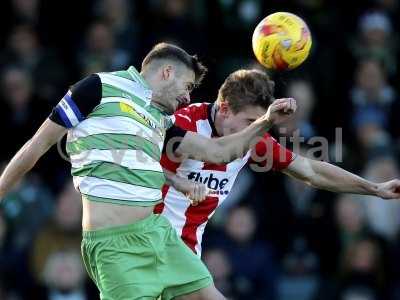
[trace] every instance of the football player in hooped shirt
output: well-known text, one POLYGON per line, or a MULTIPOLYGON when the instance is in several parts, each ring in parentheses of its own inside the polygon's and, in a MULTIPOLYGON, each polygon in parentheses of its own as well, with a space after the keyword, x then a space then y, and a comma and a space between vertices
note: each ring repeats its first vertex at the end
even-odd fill
MULTIPOLYGON (((212 164, 190 159, 186 159, 179 162, 167 150, 163 155, 161 160, 162 168, 182 179, 180 185, 175 182, 174 186, 164 185, 163 190, 164 202, 156 206, 155 212, 163 215, 168 218, 186 244, 196 253, 200 256, 202 237, 206 224, 217 208, 227 197, 240 170, 248 163, 261 171, 274 170, 283 172, 317 188, 339 192, 373 195, 386 199, 400 198, 400 180, 395 179, 384 183, 373 183, 333 165, 328 163, 309 159, 293 153, 280 145, 268 133, 249 151, 240 158, 226 164, 212 164), (185 187, 191 184, 195 185, 202 184, 216 191, 211 196, 204 193, 201 201, 188 200, 183 192, 178 191, 180 186, 185 187)), ((219 90, 217 101, 213 104, 207 103, 193 104, 175 113, 176 120, 175 124, 186 130, 196 132, 207 137, 216 137, 229 135, 239 131, 246 127, 265 112, 273 99, 273 91, 274 83, 263 72, 256 70, 239 70, 229 75, 219 90), (269 95, 269 97, 259 97, 263 94, 269 95)))

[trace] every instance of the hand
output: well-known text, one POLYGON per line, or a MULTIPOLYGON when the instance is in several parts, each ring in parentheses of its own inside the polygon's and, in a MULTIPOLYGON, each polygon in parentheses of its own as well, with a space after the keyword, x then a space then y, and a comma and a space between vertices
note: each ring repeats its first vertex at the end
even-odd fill
POLYGON ((396 179, 378 184, 378 189, 376 193, 377 196, 382 198, 383 199, 400 199, 400 180, 396 179))
POLYGON ((276 125, 284 122, 290 118, 295 112, 297 108, 296 100, 292 98, 282 98, 274 101, 269 107, 266 114, 265 113, 265 117, 272 125, 276 125))
POLYGON ((215 193, 215 191, 210 189, 205 185, 200 183, 196 183, 190 182, 189 189, 190 190, 184 194, 188 197, 190 201, 192 206, 196 206, 200 203, 206 199, 206 197, 210 195, 215 193))

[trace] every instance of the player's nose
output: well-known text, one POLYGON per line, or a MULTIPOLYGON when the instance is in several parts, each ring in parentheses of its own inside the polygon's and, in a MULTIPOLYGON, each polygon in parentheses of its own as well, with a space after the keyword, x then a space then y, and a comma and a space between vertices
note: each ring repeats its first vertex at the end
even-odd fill
POLYGON ((191 100, 190 98, 190 94, 188 91, 183 97, 184 103, 188 105, 188 103, 189 105, 191 100))

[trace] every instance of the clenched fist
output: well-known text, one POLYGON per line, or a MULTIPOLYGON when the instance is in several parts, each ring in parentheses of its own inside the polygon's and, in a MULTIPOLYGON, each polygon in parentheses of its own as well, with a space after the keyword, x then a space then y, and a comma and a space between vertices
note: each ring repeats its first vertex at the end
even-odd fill
POLYGON ((274 101, 269 107, 266 114, 265 113, 265 118, 273 125, 281 124, 282 123, 289 119, 296 111, 297 107, 296 100, 292 98, 282 98, 274 101))

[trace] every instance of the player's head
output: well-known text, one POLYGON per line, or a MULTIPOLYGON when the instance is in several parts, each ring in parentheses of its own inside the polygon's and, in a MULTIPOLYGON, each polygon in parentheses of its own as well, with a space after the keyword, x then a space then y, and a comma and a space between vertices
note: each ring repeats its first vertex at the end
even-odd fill
POLYGON ((250 70, 241 69, 230 74, 220 88, 218 94, 217 102, 218 106, 218 118, 220 121, 220 134, 226 135, 240 131, 246 127, 259 117, 266 113, 269 106, 273 100, 274 83, 267 74, 259 70, 254 69, 250 70))
POLYGON ((142 73, 151 86, 153 93, 153 101, 164 109, 167 113, 173 113, 179 106, 189 104, 190 100, 190 93, 194 87, 200 83, 205 74, 207 69, 201 64, 196 56, 189 55, 187 52, 178 46, 166 43, 159 43, 147 54, 142 63, 142 73))

